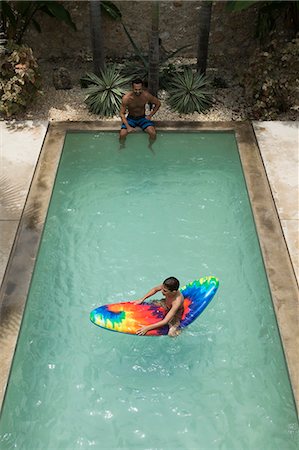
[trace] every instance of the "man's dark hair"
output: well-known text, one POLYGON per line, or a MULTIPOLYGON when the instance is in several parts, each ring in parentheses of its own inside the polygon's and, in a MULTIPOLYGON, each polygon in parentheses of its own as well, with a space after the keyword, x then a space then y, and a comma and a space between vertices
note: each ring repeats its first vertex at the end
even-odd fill
POLYGON ((170 278, 165 279, 163 283, 163 284, 168 290, 173 291, 178 290, 180 285, 179 280, 177 278, 173 277, 168 277, 170 278))
POLYGON ((132 85, 135 84, 142 84, 143 86, 143 80, 140 78, 136 78, 132 80, 132 85))

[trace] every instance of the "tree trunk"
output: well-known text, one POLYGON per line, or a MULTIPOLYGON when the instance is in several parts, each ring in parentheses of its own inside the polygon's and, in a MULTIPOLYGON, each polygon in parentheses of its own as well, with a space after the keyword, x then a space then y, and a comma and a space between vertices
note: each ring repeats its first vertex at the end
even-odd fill
POLYGON ((93 59, 94 73, 99 76, 102 69, 104 69, 105 61, 104 55, 103 36, 101 18, 101 0, 90 0, 89 4, 90 12, 90 21, 91 37, 92 45, 93 59))
POLYGON ((199 25, 198 38, 197 61, 197 72, 204 74, 206 73, 207 66, 208 52, 209 38, 211 18, 212 8, 212 1, 202 1, 199 11, 199 25))
POLYGON ((148 83, 148 87, 149 91, 152 95, 156 96, 159 88, 159 1, 151 1, 151 31, 149 53, 149 60, 148 83))
POLYGON ((5 54, 6 50, 7 40, 6 32, 5 28, 4 23, 2 12, 2 5, 0 1, 0 56, 5 54))

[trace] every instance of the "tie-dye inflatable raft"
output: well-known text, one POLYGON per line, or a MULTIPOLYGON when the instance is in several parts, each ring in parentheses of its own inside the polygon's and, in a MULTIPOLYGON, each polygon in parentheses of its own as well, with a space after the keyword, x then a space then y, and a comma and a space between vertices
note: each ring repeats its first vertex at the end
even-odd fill
MULTIPOLYGON (((98 326, 109 330, 129 334, 136 334, 136 331, 142 326, 147 326, 162 320, 165 316, 165 310, 160 306, 149 303, 135 304, 132 301, 112 304, 104 305, 93 310, 90 314, 90 318, 93 323, 98 326)), ((180 328, 184 328, 194 321, 204 310, 211 301, 217 291, 219 284, 217 277, 210 276, 201 278, 190 283, 182 288, 181 291, 184 297, 184 312, 181 321, 180 328)), ((169 329, 168 325, 147 332, 146 336, 152 335, 153 336, 166 335, 169 329)))

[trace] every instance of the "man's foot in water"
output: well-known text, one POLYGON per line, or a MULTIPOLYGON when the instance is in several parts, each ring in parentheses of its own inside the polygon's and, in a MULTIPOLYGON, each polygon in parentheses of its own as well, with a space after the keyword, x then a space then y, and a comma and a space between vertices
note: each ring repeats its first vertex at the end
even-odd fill
POLYGON ((119 150, 121 150, 125 148, 125 142, 120 141, 119 144, 120 142, 119 150))
POLYGON ((156 141, 149 140, 149 142, 148 147, 153 154, 155 154, 153 147, 153 143, 156 141))

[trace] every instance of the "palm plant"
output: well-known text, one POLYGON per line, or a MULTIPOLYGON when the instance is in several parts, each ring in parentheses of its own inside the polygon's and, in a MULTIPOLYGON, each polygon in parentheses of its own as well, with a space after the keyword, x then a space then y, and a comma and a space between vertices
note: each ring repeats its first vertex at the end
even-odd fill
POLYGON ((229 0, 226 4, 226 9, 231 12, 236 12, 248 9, 252 6, 257 7, 258 12, 256 26, 256 36, 262 43, 276 27, 276 20, 278 17, 282 17, 286 30, 294 36, 299 30, 299 1, 256 1, 247 1, 229 0))
POLYGON ((110 1, 98 0, 90 0, 89 3, 90 30, 92 47, 94 72, 96 75, 100 75, 101 71, 105 66, 104 36, 103 28, 102 23, 102 17, 104 13, 114 20, 121 20, 122 15, 120 11, 117 6, 110 1))
POLYGON ((148 82, 148 87, 149 91, 152 95, 157 96, 159 85, 159 8, 160 10, 159 1, 151 1, 151 32, 149 52, 149 59, 148 82))
POLYGON ((199 24, 198 37, 197 60, 197 71, 200 73, 205 75, 207 66, 208 54, 208 49, 210 29, 212 9, 212 1, 205 1, 201 3, 199 14, 199 24))
POLYGON ((7 40, 7 36, 5 30, 3 17, 3 13, 2 12, 3 8, 2 1, 0 1, 0 57, 5 54, 6 50, 7 40))
POLYGON ((159 78, 165 86, 165 77, 161 80, 161 76, 165 75, 165 70, 169 69, 169 67, 166 63, 178 53, 192 46, 193 45, 185 45, 172 52, 160 52, 161 47, 159 36, 159 14, 160 2, 157 0, 151 2, 151 36, 149 50, 149 55, 144 55, 141 49, 134 40, 129 30, 123 21, 121 12, 115 4, 109 1, 101 1, 102 8, 112 19, 120 21, 120 22, 127 37, 134 50, 137 61, 128 61, 123 69, 123 73, 133 78, 140 78, 144 80, 148 80, 149 90, 156 95, 159 87, 159 78))
POLYGON ((101 0, 89 0, 90 25, 91 41, 92 45, 94 73, 99 76, 102 69, 103 69, 105 65, 104 48, 103 41, 102 22, 102 18, 101 9, 103 6, 101 0))
POLYGON ((209 89, 209 80, 205 75, 191 72, 193 71, 189 68, 185 68, 183 73, 179 74, 170 82, 169 95, 169 103, 172 109, 180 113, 186 114, 196 112, 194 111, 203 112, 212 104, 212 95, 209 89))
POLYGON ((134 60, 128 60, 123 63, 122 70, 121 70, 123 75, 132 78, 130 79, 140 78, 144 81, 148 81, 148 68, 145 67, 134 60))
POLYGON ((66 8, 58 1, 7 1, 1 0, 1 13, 3 24, 3 31, 9 40, 13 40, 16 44, 20 44, 22 42, 24 34, 31 23, 39 33, 42 29, 36 19, 38 13, 43 13, 51 17, 64 22, 75 30, 76 30, 76 26, 66 8))
POLYGON ((119 72, 115 64, 105 67, 100 73, 100 77, 90 72, 80 80, 89 86, 86 90, 87 97, 84 102, 88 105, 89 109, 92 113, 104 116, 112 116, 119 112, 122 97, 126 89, 125 89, 129 81, 129 78, 123 77, 119 72))

